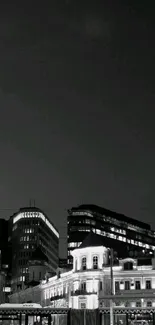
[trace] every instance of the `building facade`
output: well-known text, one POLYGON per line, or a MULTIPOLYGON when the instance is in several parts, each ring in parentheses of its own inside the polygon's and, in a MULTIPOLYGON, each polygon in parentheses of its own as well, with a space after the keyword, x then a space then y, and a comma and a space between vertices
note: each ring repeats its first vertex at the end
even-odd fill
POLYGON ((21 208, 17 213, 10 217, 9 224, 9 242, 11 243, 12 251, 12 290, 15 291, 19 288, 21 289, 26 278, 28 271, 28 262, 31 258, 34 251, 40 246, 44 254, 47 256, 49 265, 51 272, 55 272, 58 266, 59 242, 59 235, 58 231, 55 227, 47 217, 43 211, 35 207, 21 208))
POLYGON ((8 220, 2 219, 0 219, 0 272, 2 272, 3 276, 4 283, 3 284, 3 299, 6 303, 8 299, 8 297, 9 293, 10 295, 11 289, 11 245, 8 241, 8 238, 9 224, 8 220))
POLYGON ((101 236, 103 240, 103 245, 108 248, 112 248, 115 250, 115 254, 118 258, 124 258, 129 256, 135 258, 142 256, 151 255, 152 257, 155 247, 155 232, 151 230, 150 225, 125 216, 121 214, 99 207, 95 205, 80 205, 79 207, 75 207, 69 210, 68 211, 68 264, 72 265, 73 259, 72 255, 72 251, 79 246, 89 232, 92 231, 97 234, 101 236))
POLYGON ((108 258, 109 250, 101 244, 100 237, 92 233, 90 233, 80 246, 72 252, 73 256, 73 269, 70 271, 62 273, 57 272, 57 275, 48 279, 42 281, 39 285, 14 294, 10 296, 10 303, 25 303, 29 301, 41 304, 43 307, 50 306, 54 308, 65 308, 67 307, 75 309, 93 309, 109 307, 109 301, 111 293, 111 283, 113 289, 114 297, 118 298, 114 303, 115 306, 136 308, 145 307, 155 307, 155 258, 136 259, 130 258, 120 259, 118 266, 109 266, 108 258))

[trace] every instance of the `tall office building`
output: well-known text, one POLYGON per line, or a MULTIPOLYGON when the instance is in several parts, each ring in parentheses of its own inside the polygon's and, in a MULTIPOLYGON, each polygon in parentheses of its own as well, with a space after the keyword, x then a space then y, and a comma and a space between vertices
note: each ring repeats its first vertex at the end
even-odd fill
POLYGON ((55 272, 58 266, 59 242, 59 235, 58 231, 42 210, 38 208, 34 207, 25 207, 27 208, 22 208, 16 213, 11 216, 9 222, 9 241, 11 242, 12 250, 12 290, 15 291, 23 286, 26 276, 28 272, 28 262, 36 248, 41 246, 42 252, 46 255, 48 259, 49 269, 51 272, 55 272))
POLYGON ((151 230, 150 225, 131 218, 125 216, 121 214, 99 207, 95 205, 81 205, 77 207, 74 207, 68 211, 68 264, 72 264, 72 257, 71 252, 82 243, 88 232, 92 231, 101 236, 105 247, 113 248, 118 258, 123 258, 127 256, 134 257, 146 255, 152 256, 155 249, 155 231, 151 230))

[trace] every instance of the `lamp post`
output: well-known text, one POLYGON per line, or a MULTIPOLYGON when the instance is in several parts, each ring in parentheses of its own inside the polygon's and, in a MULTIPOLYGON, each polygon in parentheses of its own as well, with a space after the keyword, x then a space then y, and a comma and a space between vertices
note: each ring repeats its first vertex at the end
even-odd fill
MULTIPOLYGON (((111 287, 111 296, 113 296, 113 249, 111 249, 110 252, 110 269, 111 275, 110 273, 111 287)), ((113 315, 114 317, 113 312, 113 301, 114 300, 110 299, 110 325, 113 325, 114 322, 113 315)))

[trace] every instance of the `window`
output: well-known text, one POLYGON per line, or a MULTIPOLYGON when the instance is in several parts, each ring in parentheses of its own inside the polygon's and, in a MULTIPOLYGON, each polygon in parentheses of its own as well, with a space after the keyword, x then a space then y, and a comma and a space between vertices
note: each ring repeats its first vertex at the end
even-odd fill
POLYGON ((133 268, 133 263, 131 262, 127 262, 125 263, 124 264, 124 270, 132 270, 133 268))
POLYGON ((98 256, 94 256, 93 259, 93 269, 98 269, 98 256))
POLYGON ((75 272, 77 269, 77 259, 75 259, 75 272))
POLYGON ((119 281, 115 281, 115 293, 119 292, 120 288, 120 286, 119 281))
POLYGON ((135 281, 135 288, 136 290, 140 290, 141 288, 140 281, 135 281))
POLYGON ((151 280, 146 280, 146 289, 151 289, 151 280))
POLYGON ((86 309, 86 303, 82 303, 81 301, 81 305, 80 303, 81 307, 81 309, 86 309))
POLYGON ((29 249, 29 244, 25 244, 27 245, 24 245, 24 249, 29 249))
POLYGON ((130 281, 125 281, 125 290, 130 290, 130 281))
POLYGON ((139 308, 141 307, 141 302, 139 301, 136 302, 136 307, 139 308))
POLYGON ((86 257, 83 257, 82 260, 82 270, 86 270, 86 257))
POLYGON ((152 302, 151 301, 147 301, 147 307, 152 307, 152 302))
POLYGON ((102 281, 100 281, 100 290, 102 290, 102 281))
POLYGON ((86 291, 86 282, 82 282, 81 285, 81 289, 82 291, 86 291))

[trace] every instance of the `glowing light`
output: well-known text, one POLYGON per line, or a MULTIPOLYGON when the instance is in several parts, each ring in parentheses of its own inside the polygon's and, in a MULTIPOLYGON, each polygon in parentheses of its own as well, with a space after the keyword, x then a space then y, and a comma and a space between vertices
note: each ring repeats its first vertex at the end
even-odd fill
POLYGON ((44 213, 36 212, 25 212, 27 213, 22 213, 16 214, 18 215, 14 217, 13 220, 13 224, 14 224, 20 220, 26 218, 39 218, 45 222, 47 226, 51 229, 54 234, 59 238, 59 234, 53 226, 43 214, 44 213))

